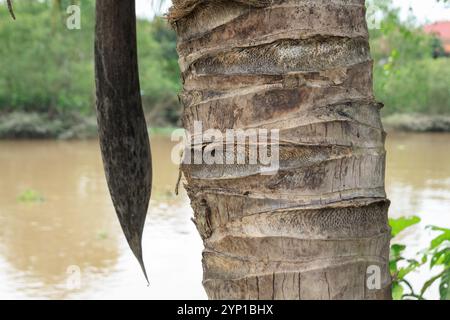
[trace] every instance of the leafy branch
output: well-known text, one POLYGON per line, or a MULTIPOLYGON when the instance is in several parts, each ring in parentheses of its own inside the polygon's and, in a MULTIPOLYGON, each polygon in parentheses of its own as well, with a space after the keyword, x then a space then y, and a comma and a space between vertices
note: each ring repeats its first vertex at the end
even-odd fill
MULTIPOLYGON (((392 293, 393 291, 393 298, 398 300, 407 299, 425 300, 424 296, 432 285, 437 282, 439 283, 439 292, 441 300, 450 300, 450 229, 442 228, 434 226, 429 226, 428 229, 440 233, 430 242, 429 246, 420 252, 420 259, 407 259, 404 257, 405 245, 397 244, 393 244, 391 247, 390 268, 393 282, 392 293), (429 271, 439 268, 442 270, 439 273, 426 281, 421 288, 420 292, 416 292, 407 277, 411 273, 417 271, 421 267, 429 263, 429 271)), ((390 219, 390 223, 392 230, 392 238, 396 237, 398 234, 420 222, 420 218, 416 217, 408 218, 390 219)))

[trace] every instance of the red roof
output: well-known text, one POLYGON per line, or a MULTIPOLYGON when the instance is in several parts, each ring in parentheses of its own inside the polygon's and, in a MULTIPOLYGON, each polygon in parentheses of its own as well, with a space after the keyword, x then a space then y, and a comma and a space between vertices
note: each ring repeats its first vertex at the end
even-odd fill
POLYGON ((439 37, 442 41, 445 52, 449 53, 450 55, 450 21, 444 21, 442 22, 438 22, 428 25, 424 26, 424 30, 426 33, 433 34, 439 37))
POLYGON ((428 25, 425 26, 424 29, 426 33, 430 33, 435 34, 441 38, 445 42, 450 41, 450 21, 446 21, 442 22, 438 22, 428 25))

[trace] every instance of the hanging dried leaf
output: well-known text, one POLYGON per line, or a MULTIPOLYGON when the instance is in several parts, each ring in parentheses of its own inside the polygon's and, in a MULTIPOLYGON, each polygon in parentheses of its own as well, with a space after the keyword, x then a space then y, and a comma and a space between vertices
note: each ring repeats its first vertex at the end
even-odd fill
POLYGON ((97 112, 100 142, 106 176, 110 192, 122 229, 133 252, 141 265, 143 271, 147 279, 142 252, 142 236, 150 198, 152 181, 151 156, 148 133, 141 102, 137 55, 136 32, 135 1, 109 0, 97 0, 96 7, 96 32, 95 49, 97 112))

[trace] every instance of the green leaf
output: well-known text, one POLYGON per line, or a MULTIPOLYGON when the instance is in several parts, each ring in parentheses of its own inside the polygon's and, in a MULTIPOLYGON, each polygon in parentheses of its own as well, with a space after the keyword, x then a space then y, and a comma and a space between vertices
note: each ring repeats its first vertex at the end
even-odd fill
POLYGON ((431 270, 434 266, 439 265, 447 264, 450 259, 450 248, 445 248, 442 250, 438 251, 433 254, 430 263, 430 268, 431 270))
POLYGON ((44 202, 44 198, 40 193, 36 191, 31 189, 27 189, 18 196, 18 201, 22 203, 37 203, 44 202))
POLYGON ((421 263, 424 264, 428 261, 428 259, 427 254, 425 254, 422 256, 421 263))
POLYGON ((435 238, 431 241, 430 249, 434 249, 436 248, 446 241, 450 241, 450 229, 442 228, 434 226, 429 227, 434 231, 438 231, 442 233, 437 237, 435 238))
POLYGON ((404 230, 414 225, 418 224, 421 220, 420 218, 416 216, 411 216, 413 217, 403 217, 396 219, 389 219, 389 223, 391 227, 391 231, 392 237, 394 237, 404 230))
POLYGON ((420 265, 420 264, 418 261, 414 260, 408 260, 409 264, 405 267, 404 268, 400 268, 397 275, 398 279, 404 279, 406 275, 407 275, 417 269, 420 265))
POLYGON ((423 286, 421 290, 421 294, 419 295, 423 296, 424 294, 434 282, 442 277, 443 273, 443 272, 439 274, 426 281, 423 286))
POLYGON ((390 250, 390 259, 389 266, 391 275, 396 277, 398 273, 398 267, 397 265, 398 261, 405 260, 402 256, 403 251, 406 249, 406 245, 396 244, 392 244, 390 250))
POLYGON ((389 267, 391 276, 394 278, 396 278, 397 277, 398 269, 397 261, 392 261, 392 259, 389 263, 389 267))
POLYGON ((400 257, 402 253, 406 248, 406 246, 405 245, 397 244, 393 244, 391 247, 391 257, 400 257))

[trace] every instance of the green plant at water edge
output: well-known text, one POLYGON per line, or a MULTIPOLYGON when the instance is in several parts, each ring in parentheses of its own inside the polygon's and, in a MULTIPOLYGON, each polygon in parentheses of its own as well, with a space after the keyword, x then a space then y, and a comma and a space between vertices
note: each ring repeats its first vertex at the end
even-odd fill
POLYGON ((40 193, 36 191, 31 189, 27 189, 18 196, 18 201, 22 203, 37 203, 44 202, 45 199, 44 198, 40 193))
POLYGON ((104 240, 108 239, 109 236, 107 231, 100 231, 99 233, 98 231, 97 238, 99 240, 104 240))
MULTIPOLYGON (((393 244, 391 247, 390 268, 393 279, 393 284, 392 291, 394 300, 410 299, 425 300, 424 295, 434 283, 439 283, 439 292, 441 300, 450 300, 450 229, 443 228, 432 226, 427 227, 438 234, 430 243, 428 247, 420 251, 416 258, 409 259, 404 256, 406 246, 401 244, 393 244), (415 290, 408 279, 408 275, 426 265, 428 265, 430 272, 438 270, 437 274, 433 276, 425 282, 419 292, 415 290)), ((392 236, 393 238, 406 229, 419 223, 421 218, 415 217, 408 218, 390 219, 390 223, 392 230, 392 236)))

